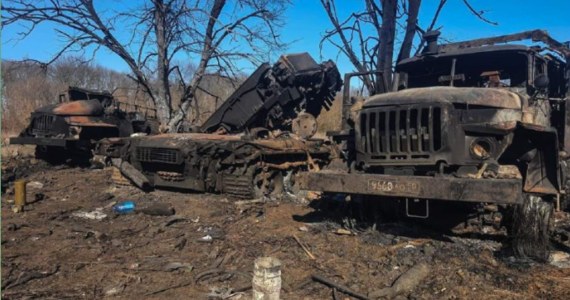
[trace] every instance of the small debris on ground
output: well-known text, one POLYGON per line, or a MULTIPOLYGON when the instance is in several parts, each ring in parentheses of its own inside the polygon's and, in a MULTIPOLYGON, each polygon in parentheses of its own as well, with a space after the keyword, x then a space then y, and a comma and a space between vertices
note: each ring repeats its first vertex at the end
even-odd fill
POLYGON ((482 237, 455 235, 411 223, 397 222, 378 223, 376 227, 358 221, 342 201, 314 200, 307 205, 287 201, 240 204, 238 210, 233 200, 220 195, 185 193, 159 190, 144 192, 130 186, 115 187, 111 181, 112 169, 95 170, 52 166, 39 162, 33 166, 24 159, 13 160, 5 159, 2 167, 15 170, 12 180, 23 177, 30 182, 41 182, 44 188, 28 192, 44 194, 44 198, 27 206, 24 213, 12 214, 6 200, 12 198, 4 192, 2 210, 2 299, 100 299, 105 297, 173 299, 183 298, 202 299, 209 296, 250 299, 254 259, 263 256, 277 257, 283 262, 281 299, 288 299, 343 299, 356 297, 346 293, 352 292, 365 298, 374 299, 374 293, 386 288, 382 293, 397 294, 394 298, 423 299, 480 299, 492 294, 504 299, 566 299, 570 291, 570 268, 567 264, 570 244, 570 219, 567 213, 557 213, 550 264, 541 264, 513 259, 504 247, 505 235, 482 237), (151 215, 136 212, 118 216, 111 213, 112 206, 126 199, 134 199, 139 210, 156 203, 174 209, 175 215, 151 215), (426 261, 429 267, 428 276, 423 276, 423 269, 412 271, 426 261), (312 279, 311 274, 317 274, 332 285, 312 279))
POLYGON ((87 212, 81 211, 72 213, 72 216, 79 218, 94 220, 101 220, 107 217, 107 214, 104 213, 98 210, 93 210, 95 211, 87 212))

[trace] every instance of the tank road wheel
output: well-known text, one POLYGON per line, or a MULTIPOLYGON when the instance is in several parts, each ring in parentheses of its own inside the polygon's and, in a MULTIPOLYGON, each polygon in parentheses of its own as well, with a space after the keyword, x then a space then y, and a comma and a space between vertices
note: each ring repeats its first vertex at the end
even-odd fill
POLYGON ((256 173, 253 179, 253 195, 255 199, 259 198, 268 197, 273 198, 277 197, 277 198, 281 197, 284 189, 283 182, 283 177, 281 172, 261 171, 256 173))
POLYGON ((527 257, 547 262, 549 254, 549 240, 551 228, 551 217, 553 210, 552 204, 545 201, 542 196, 530 194, 523 194, 523 203, 514 207, 512 215, 510 236, 511 234, 513 253, 518 257, 527 257))

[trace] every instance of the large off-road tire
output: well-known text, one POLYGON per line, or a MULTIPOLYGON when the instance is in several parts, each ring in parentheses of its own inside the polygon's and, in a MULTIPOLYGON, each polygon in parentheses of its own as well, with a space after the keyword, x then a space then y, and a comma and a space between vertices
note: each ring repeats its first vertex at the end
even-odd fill
POLYGON ((545 201, 540 195, 527 194, 523 194, 523 203, 514 207, 512 215, 510 235, 512 240, 512 248, 515 256, 522 258, 530 258, 541 261, 548 261, 550 246, 549 239, 552 226, 551 219, 553 208, 552 203, 545 201))
POLYGON ((67 152, 65 149, 59 147, 49 146, 45 146, 37 145, 35 151, 35 158, 43 160, 53 165, 57 165, 65 163, 67 152))

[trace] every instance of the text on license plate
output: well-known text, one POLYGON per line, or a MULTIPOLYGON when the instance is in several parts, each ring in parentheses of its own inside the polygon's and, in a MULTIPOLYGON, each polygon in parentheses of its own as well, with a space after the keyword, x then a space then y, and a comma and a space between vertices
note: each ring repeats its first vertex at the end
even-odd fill
POLYGON ((368 188, 370 191, 374 191, 393 194, 398 194, 400 193, 406 195, 414 195, 419 194, 420 190, 420 186, 417 182, 409 181, 402 181, 380 180, 370 179, 368 182, 368 188))

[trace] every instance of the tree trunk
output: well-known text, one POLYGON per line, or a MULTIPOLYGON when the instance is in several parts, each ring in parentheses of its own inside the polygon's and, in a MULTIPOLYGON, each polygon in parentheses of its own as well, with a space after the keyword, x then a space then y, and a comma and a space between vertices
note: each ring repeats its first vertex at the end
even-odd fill
MULTIPOLYGON (((333 3, 329 0, 321 0, 321 3, 327 14, 330 20, 338 34, 344 46, 345 53, 351 62, 358 72, 367 72, 369 71, 365 64, 361 63, 353 48, 351 43, 345 35, 336 15, 336 10, 333 9, 333 3)), ((362 79, 364 84, 370 93, 374 94, 376 89, 370 76, 363 76, 362 79)), ((362 57, 362 61, 366 58, 362 57)), ((371 13, 375 13, 372 10, 371 13)))
POLYGON ((417 22, 419 10, 421 4, 421 0, 409 0, 408 5, 408 16, 406 24, 406 30, 404 38, 401 45, 400 52, 398 56, 398 62, 402 60, 410 57, 410 55, 417 26, 417 22))
POLYGON ((166 38, 166 9, 163 0, 154 0, 155 11, 154 14, 155 22, 154 22, 157 47, 157 66, 158 86, 156 103, 157 115, 161 124, 167 124, 171 116, 171 98, 169 78, 168 45, 166 38))
POLYGON ((203 58, 201 63, 193 77, 191 82, 184 94, 179 108, 174 113, 168 124, 168 132, 177 132, 179 128, 187 114, 195 97, 196 92, 204 74, 207 63, 203 58))
MULTIPOLYGON (((381 33, 380 38, 380 48, 378 62, 379 69, 383 71, 383 74, 386 79, 388 86, 387 88, 391 86, 392 82, 392 67, 394 47, 394 42, 396 26, 396 17, 398 1, 396 0, 382 0, 382 12, 383 12, 381 33)), ((382 86, 381 78, 377 78, 377 86, 382 86)))
POLYGON ((194 75, 191 82, 186 89, 182 97, 180 106, 168 123, 168 128, 170 132, 177 132, 189 110, 199 85, 206 71, 208 64, 214 53, 213 41, 214 35, 214 27, 226 3, 226 0, 215 0, 211 9, 210 18, 207 25, 203 48, 202 50, 200 62, 194 75))

